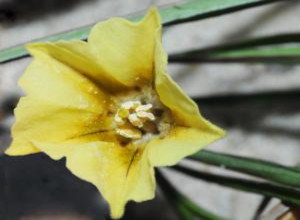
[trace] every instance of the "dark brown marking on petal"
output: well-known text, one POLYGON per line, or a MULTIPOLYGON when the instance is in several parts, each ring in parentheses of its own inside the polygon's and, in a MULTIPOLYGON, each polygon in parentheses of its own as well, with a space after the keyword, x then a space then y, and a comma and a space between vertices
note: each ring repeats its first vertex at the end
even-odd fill
POLYGON ((110 130, 100 130, 96 131, 90 132, 75 136, 71 137, 68 138, 63 141, 67 141, 75 139, 84 137, 97 134, 108 132, 110 132, 110 130))
POLYGON ((134 153, 131 159, 128 167, 126 173, 126 178, 127 178, 131 167, 133 163, 135 158, 139 151, 139 149, 137 149, 134 153))

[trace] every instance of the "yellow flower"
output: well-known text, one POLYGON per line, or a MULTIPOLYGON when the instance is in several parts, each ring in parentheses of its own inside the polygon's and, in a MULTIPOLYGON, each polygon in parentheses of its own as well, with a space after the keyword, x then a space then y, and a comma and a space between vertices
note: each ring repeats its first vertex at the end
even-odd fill
POLYGON ((34 59, 19 81, 20 86, 27 92, 27 96, 21 98, 15 111, 16 121, 12 129, 13 142, 6 152, 9 155, 24 155, 43 152, 56 160, 66 157, 66 165, 73 174, 95 185, 110 205, 112 218, 120 218, 123 214, 126 203, 130 200, 140 202, 154 198, 155 188, 154 167, 174 165, 183 158, 194 153, 208 144, 223 136, 224 132, 203 118, 199 112, 197 105, 177 86, 167 73, 167 56, 161 44, 161 26, 158 12, 153 7, 141 22, 133 23, 117 17, 97 24, 91 31, 88 42, 78 41, 51 43, 34 43, 27 46, 34 59))

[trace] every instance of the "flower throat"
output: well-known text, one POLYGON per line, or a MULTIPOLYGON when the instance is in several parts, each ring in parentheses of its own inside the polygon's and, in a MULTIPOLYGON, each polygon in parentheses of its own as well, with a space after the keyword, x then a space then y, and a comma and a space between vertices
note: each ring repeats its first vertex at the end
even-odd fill
POLYGON ((118 100, 119 106, 114 116, 115 128, 116 133, 123 138, 127 139, 129 141, 144 142, 150 139, 154 136, 164 136, 170 129, 170 115, 169 111, 159 100, 157 96, 153 91, 154 90, 147 88, 149 89, 144 89, 142 93, 133 93, 126 96, 118 100))

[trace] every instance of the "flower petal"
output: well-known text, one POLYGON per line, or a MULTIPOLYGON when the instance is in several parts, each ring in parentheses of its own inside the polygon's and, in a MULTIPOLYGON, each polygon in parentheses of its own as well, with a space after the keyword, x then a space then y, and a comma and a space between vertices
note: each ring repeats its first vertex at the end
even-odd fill
POLYGON ((150 163, 154 166, 170 166, 175 164, 185 157, 191 155, 195 153, 207 145, 220 138, 221 137, 219 134, 211 132, 210 130, 205 130, 196 128, 192 128, 182 127, 179 126, 172 129, 168 136, 162 138, 158 138, 154 139, 146 146, 149 152, 149 157, 150 163))
POLYGON ((137 23, 133 23, 121 18, 115 18, 96 24, 92 30, 88 40, 90 48, 95 56, 97 57, 97 62, 101 63, 102 66, 106 73, 115 77, 128 86, 134 86, 138 85, 142 82, 152 80, 152 76, 154 59, 155 39, 156 31, 160 26, 160 18, 156 8, 151 8, 143 20, 137 23))
POLYGON ((106 109, 104 101, 109 102, 105 94, 87 79, 72 69, 45 55, 40 53, 27 69, 25 73, 21 78, 19 82, 21 87, 29 94, 21 99, 15 111, 16 121, 12 129, 13 143, 5 153, 12 155, 21 155, 33 153, 38 151, 30 142, 34 140, 59 142, 71 138, 88 133, 99 131, 108 128, 108 121, 101 120, 101 117, 106 114, 106 109))
POLYGON ((167 72, 167 55, 162 46, 160 38, 160 33, 158 33, 157 36, 155 56, 155 87, 160 99, 162 103, 170 109, 175 120, 176 120, 176 124, 183 126, 192 127, 203 129, 220 135, 224 134, 223 130, 215 126, 203 118, 200 113, 198 107, 194 101, 187 96, 184 92, 170 77, 167 72))
POLYGON ((112 76, 107 74, 102 68, 100 63, 98 63, 96 58, 91 52, 87 42, 81 41, 60 41, 56 43, 45 42, 47 43, 37 42, 39 43, 32 43, 27 45, 27 49, 34 57, 38 54, 43 53, 60 62, 72 68, 88 78, 96 84, 105 89, 109 91, 116 91, 121 90, 126 88, 125 84, 112 76))
POLYGON ((161 31, 157 32, 155 56, 155 87, 161 102, 171 110, 172 116, 174 118, 176 126, 167 137, 163 138, 162 140, 156 139, 149 143, 150 149, 149 151, 151 163, 156 166, 169 165, 173 165, 183 158, 193 153, 219 138, 224 136, 224 131, 203 118, 199 111, 198 107, 195 102, 188 97, 170 77, 167 72, 167 55, 162 46, 161 41, 161 31))
POLYGON ((156 29, 161 26, 158 11, 153 8, 148 13, 143 20, 137 23, 133 23, 121 18, 113 18, 95 25, 91 31, 88 42, 78 41, 63 41, 56 43, 32 43, 27 46, 28 50, 35 56, 36 52, 47 54, 53 58, 77 70, 108 91, 115 92, 152 80, 154 50, 156 29))
POLYGON ((74 140, 73 141, 59 144, 52 144, 39 142, 35 142, 35 144, 39 149, 47 154, 54 159, 59 159, 66 156, 66 165, 71 172, 82 179, 92 183, 97 187, 109 204, 111 209, 111 216, 114 218, 120 218, 123 214, 126 203, 130 200, 142 201, 154 198, 154 190, 155 186, 153 182, 153 169, 150 165, 145 154, 146 152, 139 148, 139 150, 132 146, 122 147, 117 144, 110 142, 93 141, 89 142, 74 140), (137 192, 141 193, 137 197, 137 192))

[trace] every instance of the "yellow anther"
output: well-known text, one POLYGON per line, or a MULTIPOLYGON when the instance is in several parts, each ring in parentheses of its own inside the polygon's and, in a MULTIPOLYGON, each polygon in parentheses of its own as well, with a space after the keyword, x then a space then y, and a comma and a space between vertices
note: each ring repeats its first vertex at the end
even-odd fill
POLYGON ((148 119, 152 121, 156 120, 155 119, 155 116, 151 113, 143 111, 139 111, 138 113, 137 111, 137 116, 142 119, 148 119))
POLYGON ((116 131, 118 134, 124 137, 132 139, 140 139, 142 136, 142 132, 139 130, 134 128, 126 127, 124 128, 118 128, 116 131))
POLYGON ((141 128, 143 127, 143 123, 139 117, 138 117, 137 113, 132 113, 134 114, 130 114, 128 117, 129 120, 131 124, 137 127, 141 128))
POLYGON ((149 110, 153 107, 152 104, 147 104, 145 105, 141 105, 136 108, 136 112, 144 111, 148 111, 149 110))
POLYGON ((118 127, 116 131, 118 134, 124 137, 133 139, 137 139, 141 138, 142 134, 142 131, 138 129, 144 129, 144 126, 147 121, 153 121, 155 120, 155 116, 151 112, 153 106, 150 104, 142 105, 140 101, 128 101, 123 103, 122 103, 121 107, 120 107, 115 116, 115 121, 118 127))
POLYGON ((125 122, 117 113, 114 118, 116 122, 118 125, 122 125, 126 123, 125 122))
POLYGON ((120 106, 123 108, 128 110, 133 109, 134 109, 142 104, 141 103, 140 101, 128 101, 124 103, 120 106))

